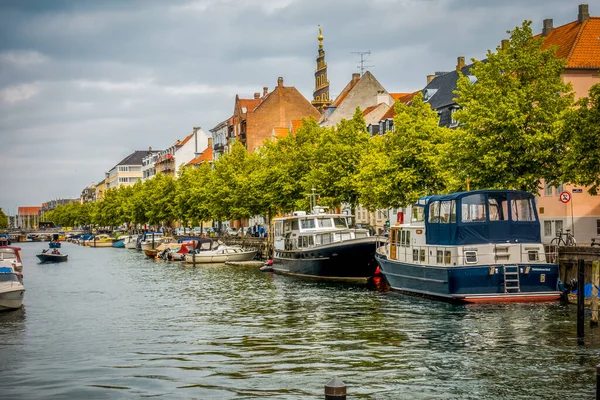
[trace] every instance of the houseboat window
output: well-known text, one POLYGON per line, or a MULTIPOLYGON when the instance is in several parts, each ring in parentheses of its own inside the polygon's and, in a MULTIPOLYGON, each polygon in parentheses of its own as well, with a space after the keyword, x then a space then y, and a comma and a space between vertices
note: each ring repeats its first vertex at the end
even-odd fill
POLYGON ((451 263, 451 252, 447 250, 448 251, 445 251, 444 263, 450 265, 451 263))
POLYGON ((440 203, 439 201, 433 201, 429 206, 429 211, 428 222, 431 223, 439 223, 439 219, 440 203))
POLYGON ((420 261, 425 262, 425 258, 426 252, 425 254, 425 249, 420 249, 420 261))
POLYGON ((443 251, 441 250, 437 250, 436 255, 436 262, 439 264, 443 264, 443 251))
POLYGON ((319 218, 318 220, 318 224, 320 228, 329 228, 333 227, 332 220, 329 218, 319 218))
POLYGON ((533 261, 538 261, 539 259, 538 255, 538 251, 536 250, 529 250, 528 253, 528 261, 532 262, 533 261))
POLYGON ((292 230, 297 231, 299 230, 299 223, 297 219, 295 219, 291 221, 292 225, 290 226, 292 226, 292 230))
POLYGON ((466 265, 467 264, 473 264, 477 263, 477 251, 464 251, 464 256, 466 265))
POLYGON ((291 230, 291 221, 287 220, 285 221, 284 222, 284 226, 283 224, 284 232, 290 232, 291 230))
POLYGON ((511 205, 512 221, 535 221, 535 215, 533 210, 532 203, 530 198, 521 198, 518 195, 511 198, 511 205))
POLYGON ((451 221, 451 217, 452 213, 455 217, 456 212, 453 212, 454 202, 452 201, 442 201, 440 207, 440 222, 443 223, 448 223, 453 221, 451 221))
POLYGON ((413 206, 412 210, 411 221, 412 222, 423 222, 424 220, 424 207, 420 206, 413 206))
POLYGON ((300 239, 302 239, 302 247, 309 247, 314 246, 314 241, 313 236, 304 236, 300 239))
POLYGON ((304 229, 310 229, 315 228, 315 223, 314 219, 302 219, 301 222, 301 228, 304 229))
POLYGON ((485 203, 485 196, 482 194, 475 194, 466 196, 461 200, 462 204, 461 213, 462 222, 468 223, 475 222, 481 222, 486 221, 487 217, 485 203))
POLYGON ((368 237, 370 235, 366 232, 355 231, 355 237, 356 239, 368 237))
POLYGON ((400 234, 400 244, 403 246, 405 246, 406 242, 405 241, 405 237, 406 231, 401 231, 400 234))
POLYGON ((488 196, 489 220, 492 221, 504 221, 508 220, 508 202, 506 193, 489 193, 488 196))
POLYGON ((338 217, 334 218, 334 224, 336 228, 347 228, 346 221, 346 219, 342 217, 338 217))
POLYGON ((413 249, 412 253, 413 257, 413 261, 418 261, 419 259, 419 250, 417 249, 413 249))
POLYGON ((406 244, 405 244, 407 247, 410 246, 410 231, 406 231, 406 244))
POLYGON ((275 224, 274 228, 274 233, 276 237, 279 237, 283 235, 283 225, 282 221, 276 221, 275 224))

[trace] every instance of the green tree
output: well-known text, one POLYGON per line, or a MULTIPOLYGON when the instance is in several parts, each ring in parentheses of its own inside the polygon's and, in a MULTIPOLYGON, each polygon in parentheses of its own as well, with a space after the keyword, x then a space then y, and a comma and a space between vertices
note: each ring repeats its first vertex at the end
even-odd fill
POLYGON ((562 155, 562 145, 559 139, 562 118, 574 103, 570 85, 562 81, 561 74, 565 66, 565 61, 555 56, 555 48, 542 50, 543 37, 533 37, 530 20, 510 32, 510 39, 508 48, 498 47, 496 53, 488 51, 487 62, 475 61, 471 73, 478 79, 474 85, 466 75, 458 80, 457 102, 463 108, 455 113, 455 117, 463 126, 454 131, 451 153, 454 174, 464 183, 469 179, 473 188, 513 188, 536 192, 543 177, 547 181, 556 181, 559 174, 558 161, 562 155))
POLYGON ((0 229, 7 229, 8 227, 8 219, 7 215, 3 212, 2 208, 0 208, 0 229))
POLYGON ((565 156, 561 161, 562 181, 590 187, 587 191, 591 194, 597 195, 600 182, 600 84, 596 84, 589 90, 589 97, 583 97, 576 103, 577 107, 570 111, 565 119, 562 138, 566 145, 567 150, 565 156))
POLYGON ((374 137, 369 145, 358 175, 360 196, 361 203, 368 208, 402 207, 413 203, 420 197, 428 194, 443 193, 449 185, 449 177, 443 163, 449 132, 447 128, 439 127, 437 113, 431 109, 429 104, 422 101, 422 94, 417 92, 410 106, 402 103, 395 104, 394 131, 385 133, 384 137, 374 137))

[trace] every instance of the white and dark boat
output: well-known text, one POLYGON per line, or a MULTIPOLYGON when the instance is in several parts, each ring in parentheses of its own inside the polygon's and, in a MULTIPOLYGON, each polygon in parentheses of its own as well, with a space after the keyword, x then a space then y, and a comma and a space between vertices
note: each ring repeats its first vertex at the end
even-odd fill
POLYGON ((127 235, 122 238, 124 245, 126 249, 136 249, 138 235, 127 235))
POLYGON ((21 248, 14 246, 0 246, 0 264, 9 264, 13 267, 16 272, 22 272, 23 266, 21 254, 21 248))
POLYGON ((393 290, 411 294, 464 303, 477 302, 546 301, 560 299, 558 265, 547 261, 540 235, 540 224, 533 195, 525 192, 512 190, 478 190, 422 198, 413 206, 410 223, 392 226, 387 244, 379 248, 376 255, 382 273, 393 290))
POLYGON ((35 256, 40 260, 41 263, 51 263, 64 262, 68 260, 68 255, 66 254, 62 254, 58 252, 57 253, 51 252, 43 252, 39 254, 35 256))
POLYGON ((23 300, 25 289, 20 278, 19 277, 12 267, 0 266, 0 311, 5 310, 9 310, 21 308, 23 300))
POLYGON ((367 282, 375 273, 377 265, 374 256, 379 238, 370 235, 367 229, 352 228, 353 224, 352 217, 344 214, 327 214, 322 207, 315 207, 310 215, 302 211, 294 212, 292 216, 273 219, 274 243, 274 252, 272 269, 275 273, 336 280, 367 282))
POLYGON ((189 252, 185 255, 185 263, 190 264, 223 263, 231 261, 250 261, 256 256, 257 250, 245 249, 240 246, 228 246, 218 240, 214 240, 209 238, 198 239, 198 243, 196 249, 189 252))

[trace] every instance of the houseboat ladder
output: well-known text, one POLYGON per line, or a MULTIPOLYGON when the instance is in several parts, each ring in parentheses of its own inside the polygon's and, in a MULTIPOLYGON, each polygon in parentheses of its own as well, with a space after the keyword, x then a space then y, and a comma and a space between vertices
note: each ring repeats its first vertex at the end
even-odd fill
POLYGON ((520 282, 519 265, 504 265, 504 287, 505 293, 516 293, 520 292, 520 282))

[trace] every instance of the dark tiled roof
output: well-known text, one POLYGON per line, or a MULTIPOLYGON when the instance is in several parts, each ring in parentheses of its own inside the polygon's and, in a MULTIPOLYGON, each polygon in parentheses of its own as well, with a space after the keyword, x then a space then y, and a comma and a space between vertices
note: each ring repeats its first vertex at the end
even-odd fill
MULTIPOLYGON (((436 92, 430 97, 428 101, 432 109, 436 110, 439 108, 450 105, 455 104, 454 98, 458 97, 453 93, 457 88, 457 83, 459 76, 458 71, 452 71, 436 77, 422 90, 425 100, 426 96, 426 92, 429 90, 436 92)), ((473 63, 462 68, 461 72, 465 75, 469 75, 470 70, 473 66, 473 63)))
POLYGON ((158 151, 139 150, 135 151, 126 157, 120 162, 113 167, 114 168, 120 165, 142 165, 142 159, 146 156, 153 153, 155 153, 158 151))

